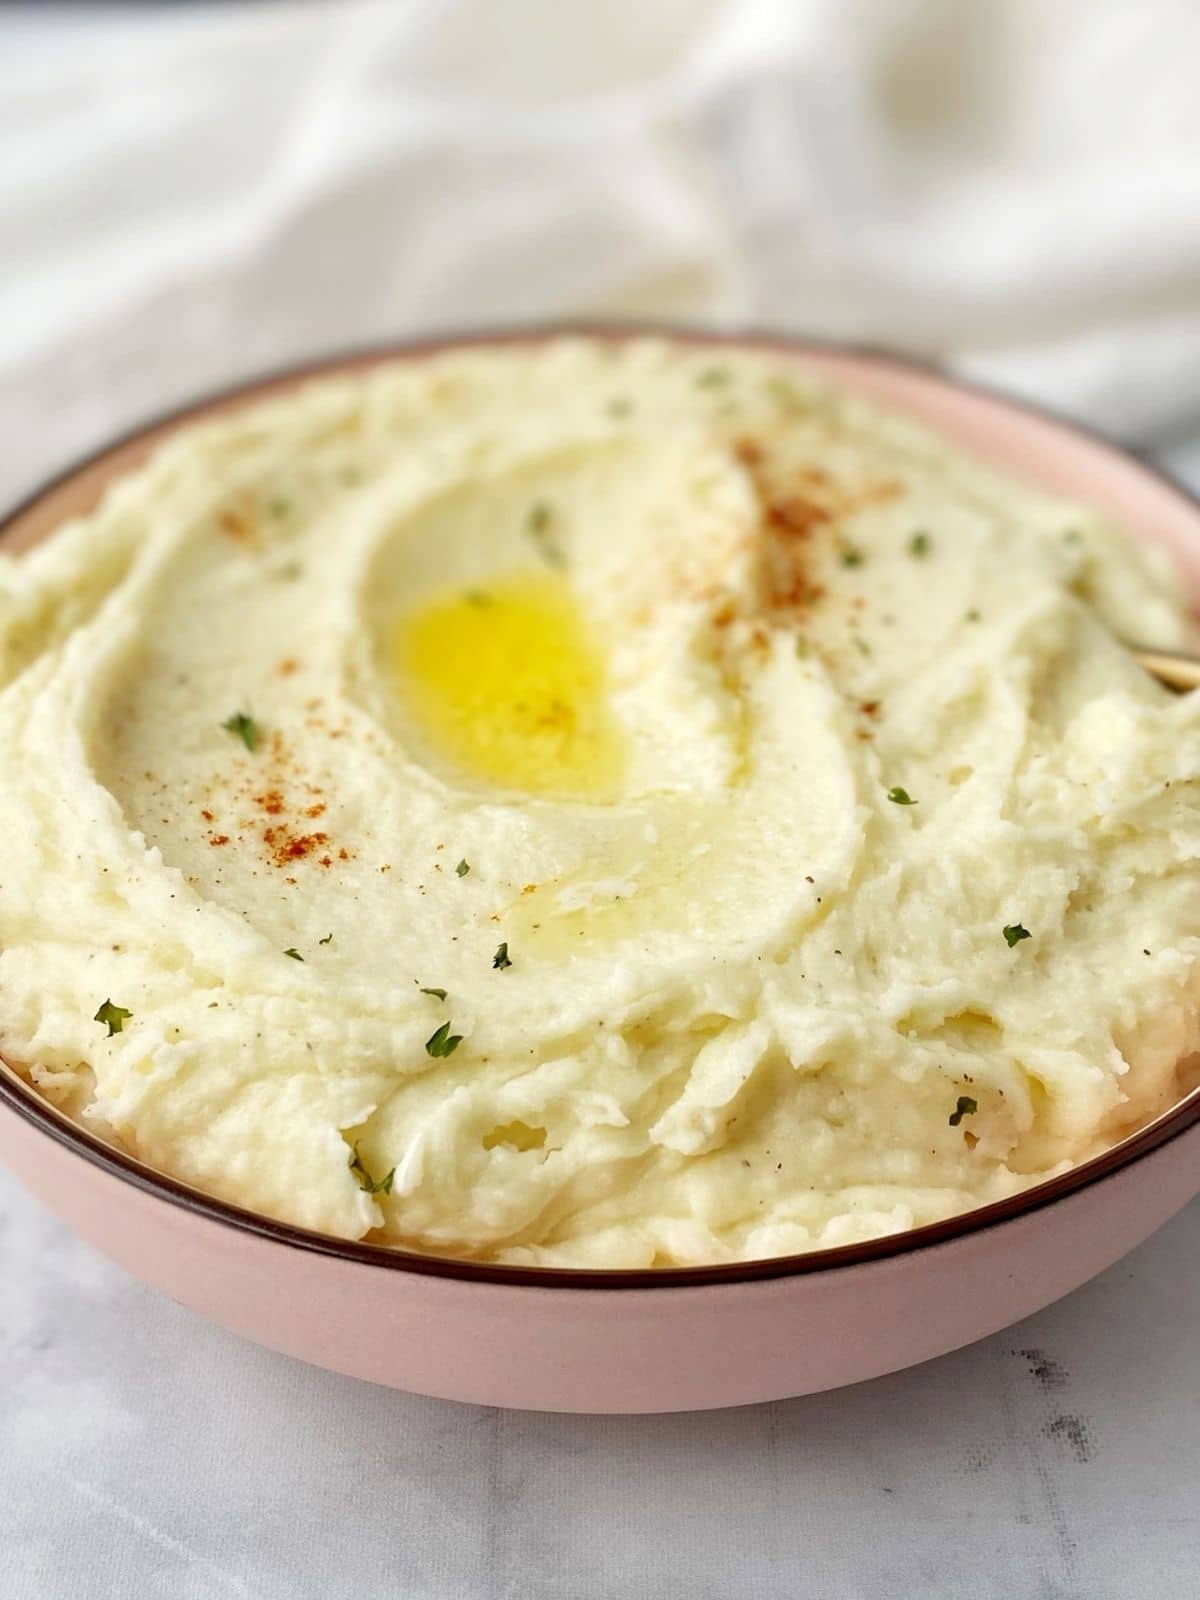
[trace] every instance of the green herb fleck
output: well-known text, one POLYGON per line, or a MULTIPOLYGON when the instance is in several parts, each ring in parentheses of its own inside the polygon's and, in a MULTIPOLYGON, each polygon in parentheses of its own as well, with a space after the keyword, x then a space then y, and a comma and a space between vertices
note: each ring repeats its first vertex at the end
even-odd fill
POLYGON ((696 386, 702 388, 714 388, 722 386, 730 381, 731 375, 729 368, 721 366, 710 366, 699 373, 695 380, 696 386))
POLYGON ((773 376, 767 380, 766 386, 769 396, 782 409, 793 414, 799 414, 808 409, 804 395, 793 383, 784 378, 773 376))
POLYGON ((450 1056, 461 1042, 461 1036, 451 1034, 449 1020, 440 1025, 425 1043, 425 1049, 428 1055, 434 1058, 442 1058, 450 1056))
POLYGON ((304 958, 295 947, 288 947, 283 953, 294 960, 303 962, 304 958))
POLYGON ((394 1166, 383 1179, 373 1180, 362 1162, 356 1144, 353 1148, 349 1166, 351 1171, 358 1181, 360 1189, 369 1194, 391 1194, 395 1172, 394 1166))
POLYGON ((241 739, 248 751, 253 752, 261 742, 262 730, 258 723, 248 714, 242 711, 238 711, 225 720, 221 725, 224 730, 241 739))
POLYGON ((512 967, 512 962, 508 954, 507 942, 503 942, 498 947, 493 958, 492 965, 494 969, 502 970, 512 967))
POLYGON ((912 556, 918 559, 922 559, 928 555, 931 548, 930 536, 924 531, 919 531, 913 534, 909 542, 909 549, 912 556))
POLYGON ((539 501, 530 507, 526 520, 526 529, 547 564, 554 567, 561 567, 565 565, 565 556, 552 535, 553 510, 548 503, 539 501))
POLYGON ((277 570, 276 577, 286 581, 295 581, 303 576, 304 569, 302 564, 298 561, 293 560, 285 563, 277 570))
POLYGON ((470 873, 471 869, 470 865, 464 857, 457 864, 455 868, 456 875, 460 878, 464 877, 470 873))
POLYGON ((338 475, 340 481, 347 486, 357 485, 361 480, 362 474, 360 469, 352 464, 340 468, 338 475))
POLYGON ((950 1115, 948 1120, 950 1127, 958 1126, 962 1120, 964 1116, 976 1113, 978 1109, 976 1100, 969 1096, 958 1096, 955 1111, 950 1115))
POLYGON ((850 544, 845 544, 841 547, 840 554, 841 565, 845 568, 857 568, 863 564, 864 556, 858 548, 850 544))
POLYGON ((1074 545, 1079 544, 1082 540, 1082 535, 1079 529, 1072 528, 1064 531, 1061 536, 1064 543, 1074 545))
POLYGON ((1022 924, 1006 925, 1003 930, 1003 935, 1009 947, 1014 947, 1017 943, 1032 937, 1031 933, 1022 924))
POLYGON ((627 417, 632 413, 633 407, 632 401, 626 397, 615 397, 608 402, 607 409, 609 415, 615 419, 619 419, 627 417))
POLYGON ((292 507, 291 501, 285 497, 278 496, 270 498, 267 502, 267 509, 274 517, 283 518, 290 514, 292 507))
POLYGON ((870 645, 859 635, 853 635, 853 643, 863 657, 871 656, 872 652, 870 645))
POLYGON ((491 597, 486 591, 473 588, 464 591, 463 598, 467 603, 477 607, 486 607, 491 604, 491 597))
POLYGON ((333 940, 334 934, 331 932, 317 941, 320 946, 328 946, 333 940))
POLYGON ((436 987, 421 987, 420 992, 435 998, 441 1001, 445 1001, 447 997, 447 989, 436 987))
POLYGON ((110 999, 106 999, 99 1007, 92 1019, 108 1027, 108 1037, 121 1033, 123 1029, 124 1022, 133 1016, 132 1011, 115 1004, 110 999))
POLYGON ((809 643, 806 637, 802 635, 797 635, 795 642, 795 654, 797 658, 803 660, 808 658, 810 651, 809 643))
POLYGON ((919 803, 911 797, 903 787, 895 786, 887 790, 887 799, 894 804, 905 806, 910 806, 919 803))
POLYGON ((972 608, 966 613, 965 620, 971 623, 977 622, 981 620, 981 613, 977 608, 972 608))

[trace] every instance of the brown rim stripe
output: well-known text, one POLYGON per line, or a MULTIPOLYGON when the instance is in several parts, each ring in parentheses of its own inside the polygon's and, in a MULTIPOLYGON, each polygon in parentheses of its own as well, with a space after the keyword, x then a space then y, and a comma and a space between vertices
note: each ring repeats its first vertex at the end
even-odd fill
MULTIPOLYGON (((342 1240, 271 1219, 219 1200, 155 1170, 72 1122, 0 1060, 0 1104, 61 1146, 115 1178, 199 1216, 285 1246, 387 1270, 501 1285, 544 1288, 635 1290, 726 1285, 804 1275, 897 1258, 1033 1214, 1132 1165, 1200 1123, 1200 1086, 1153 1122, 1087 1162, 1022 1193, 936 1223, 865 1242, 787 1256, 709 1266, 649 1269, 528 1268, 434 1256, 386 1245, 342 1240)), ((568 335, 614 339, 654 336, 695 344, 768 347, 802 359, 808 351, 863 357, 991 399, 1101 446, 1177 496, 1200 517, 1200 501, 1163 471, 1095 430, 985 385, 948 377, 932 365, 864 345, 751 330, 717 333, 659 323, 585 322, 455 332, 343 353, 281 369, 196 399, 135 428, 63 470, 22 499, 0 522, 0 542, 45 498, 118 452, 230 401, 248 401, 279 386, 464 346, 532 342, 568 335)))

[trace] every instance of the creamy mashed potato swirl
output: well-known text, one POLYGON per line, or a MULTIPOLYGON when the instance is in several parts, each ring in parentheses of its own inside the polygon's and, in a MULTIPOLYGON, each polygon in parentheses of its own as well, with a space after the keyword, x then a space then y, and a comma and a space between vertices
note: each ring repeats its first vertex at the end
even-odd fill
POLYGON ((1005 1196, 1095 1152, 1175 1097, 1179 1064, 1197 1048, 1198 700, 1170 695, 1139 670, 1116 636, 1179 646, 1191 636, 1179 584, 1097 515, 1003 480, 923 432, 819 386, 783 357, 654 342, 567 341, 475 348, 322 381, 182 431, 84 517, 26 557, 0 561, 0 1053, 72 1114, 158 1168, 236 1204, 329 1233, 508 1263, 624 1267, 750 1259, 890 1234, 1005 1196))

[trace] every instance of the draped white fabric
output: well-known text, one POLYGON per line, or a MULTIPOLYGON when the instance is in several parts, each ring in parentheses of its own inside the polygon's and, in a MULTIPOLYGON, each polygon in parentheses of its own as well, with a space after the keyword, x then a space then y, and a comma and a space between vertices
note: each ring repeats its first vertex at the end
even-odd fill
POLYGON ((1200 6, 1184 0, 618 0, 426 0, 347 3, 40 9, 6 17, 0 64, 0 486, 6 490, 162 402, 309 353, 435 327, 586 315, 657 317, 768 325, 899 346, 1076 411, 1139 442, 1172 446, 1200 430, 1200 94, 1200 6))

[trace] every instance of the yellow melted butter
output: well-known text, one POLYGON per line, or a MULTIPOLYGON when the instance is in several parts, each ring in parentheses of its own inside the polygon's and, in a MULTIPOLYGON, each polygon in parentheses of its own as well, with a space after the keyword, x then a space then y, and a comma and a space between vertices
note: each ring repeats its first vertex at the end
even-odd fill
POLYGON ((432 751, 467 774, 507 788, 588 800, 608 800, 618 794, 626 760, 622 732, 608 704, 604 656, 566 579, 554 574, 529 574, 437 596, 401 620, 397 630, 394 661, 400 697, 432 751))

